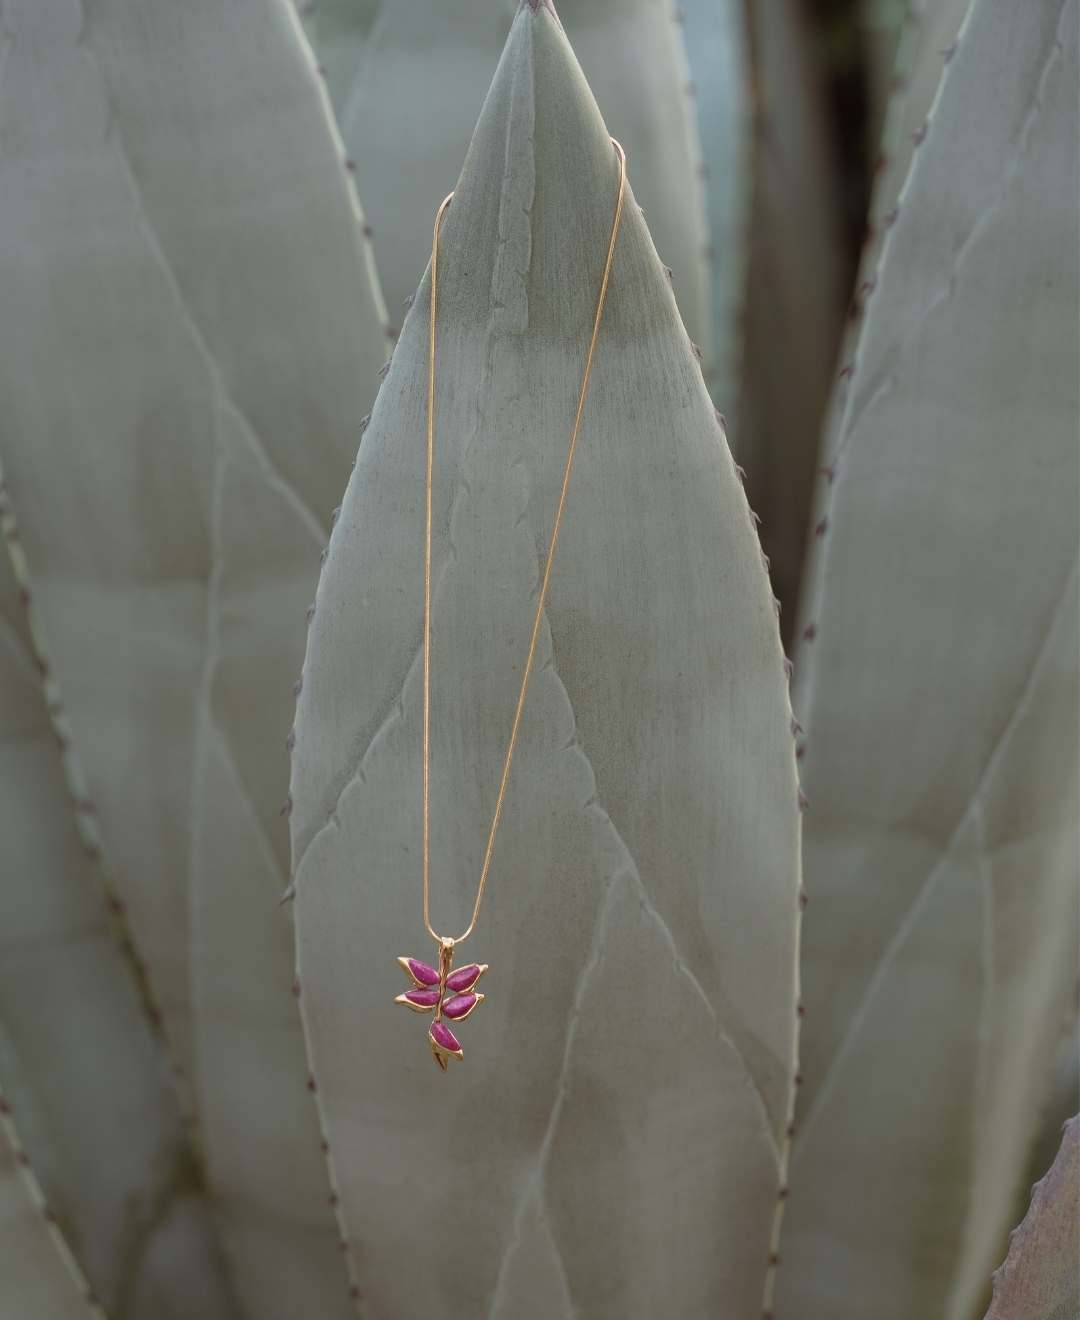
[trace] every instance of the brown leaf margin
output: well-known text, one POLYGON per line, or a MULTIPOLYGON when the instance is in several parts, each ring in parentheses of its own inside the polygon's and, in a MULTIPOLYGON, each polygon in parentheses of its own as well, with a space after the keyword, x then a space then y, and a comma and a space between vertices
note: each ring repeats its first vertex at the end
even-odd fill
POLYGON ((993 1297, 985 1320, 1071 1320, 1080 1314, 1080 1115, 1066 1122, 1060 1149, 1047 1175, 1033 1186, 1029 1210, 1020 1225, 1012 1232, 1006 1261, 993 1275, 993 1297))

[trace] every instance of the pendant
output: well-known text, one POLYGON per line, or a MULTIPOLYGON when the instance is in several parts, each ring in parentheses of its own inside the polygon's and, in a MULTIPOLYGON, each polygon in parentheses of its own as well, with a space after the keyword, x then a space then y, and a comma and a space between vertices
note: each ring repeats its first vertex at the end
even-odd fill
POLYGON ((454 943, 452 939, 444 938, 440 944, 439 970, 412 957, 400 956, 397 961, 411 980, 413 988, 396 997, 394 1001, 420 1013, 434 1012, 434 1019, 429 1027, 428 1038, 434 1060, 441 1070, 446 1071, 450 1057, 463 1059, 463 1051, 457 1038, 444 1019, 456 1022, 464 1021, 486 997, 473 988, 488 968, 487 964, 471 963, 451 971, 454 943))

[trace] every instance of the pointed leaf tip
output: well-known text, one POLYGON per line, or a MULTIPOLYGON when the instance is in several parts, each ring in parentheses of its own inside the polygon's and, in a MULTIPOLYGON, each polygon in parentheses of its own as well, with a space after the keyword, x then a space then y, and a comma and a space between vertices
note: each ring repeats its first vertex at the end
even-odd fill
POLYGON ((478 980, 488 968, 488 964, 477 964, 473 963, 462 967, 449 974, 446 981, 446 986, 448 990, 457 994, 464 993, 471 990, 478 980))
POLYGON ((411 978, 416 986, 420 988, 438 985, 440 978, 439 973, 436 969, 421 961, 407 956, 398 957, 399 964, 411 978))
POLYGON ((443 1022, 433 1022, 429 1029, 429 1037, 439 1050, 460 1058, 463 1052, 459 1042, 453 1032, 443 1022))
POLYGON ((395 1002, 405 1005, 418 1012, 431 1012, 439 1002, 440 994, 437 988, 431 989, 413 989, 397 996, 395 1002))
POLYGON ((472 1012, 484 999, 484 995, 476 993, 467 993, 454 996, 444 1001, 442 1011, 444 1016, 452 1020, 465 1020, 472 1012))

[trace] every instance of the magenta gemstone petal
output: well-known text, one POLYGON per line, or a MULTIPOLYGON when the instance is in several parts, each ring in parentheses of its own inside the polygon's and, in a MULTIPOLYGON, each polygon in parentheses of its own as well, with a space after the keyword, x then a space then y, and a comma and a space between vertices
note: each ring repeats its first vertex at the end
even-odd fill
POLYGON ((477 1003, 477 994, 467 993, 450 998, 444 1002, 442 1011, 445 1016, 453 1020, 466 1016, 477 1003))
POLYGON ((470 964, 453 971, 447 978, 446 983, 447 989, 455 993, 460 993, 470 990, 480 975, 480 966, 476 964, 470 964))
POLYGON ((432 967, 416 959, 410 958, 407 961, 409 971, 413 978, 424 986, 438 986, 440 978, 438 971, 432 967))
POLYGON ((450 1053, 457 1053, 461 1051, 461 1046, 452 1031, 441 1022, 434 1022, 429 1029, 429 1034, 438 1046, 450 1053))
POLYGON ((430 989, 416 989, 405 992, 404 997, 412 1003, 424 1008, 432 1008, 438 1003, 440 996, 438 987, 430 989))

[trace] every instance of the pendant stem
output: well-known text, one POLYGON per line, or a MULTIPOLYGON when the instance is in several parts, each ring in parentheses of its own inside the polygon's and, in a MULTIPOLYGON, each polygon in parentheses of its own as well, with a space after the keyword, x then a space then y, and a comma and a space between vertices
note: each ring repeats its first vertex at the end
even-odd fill
POLYGON ((439 942, 439 977, 439 1001, 436 1007, 434 1022, 441 1021, 442 1005, 446 989, 446 981, 451 969, 455 941, 448 937, 442 937, 439 942))

